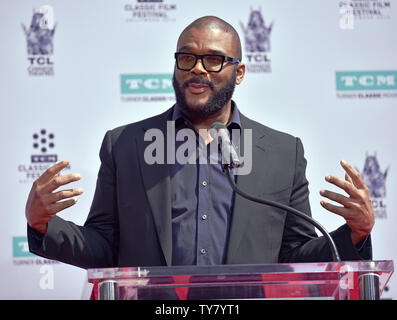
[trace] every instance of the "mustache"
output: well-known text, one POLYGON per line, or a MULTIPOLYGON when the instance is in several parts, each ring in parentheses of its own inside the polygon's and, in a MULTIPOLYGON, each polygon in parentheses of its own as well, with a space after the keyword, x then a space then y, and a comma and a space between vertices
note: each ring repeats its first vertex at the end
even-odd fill
POLYGON ((214 84, 208 80, 200 77, 194 77, 184 82, 182 88, 185 89, 186 89, 189 84, 194 83, 198 83, 207 85, 212 89, 214 89, 214 84))

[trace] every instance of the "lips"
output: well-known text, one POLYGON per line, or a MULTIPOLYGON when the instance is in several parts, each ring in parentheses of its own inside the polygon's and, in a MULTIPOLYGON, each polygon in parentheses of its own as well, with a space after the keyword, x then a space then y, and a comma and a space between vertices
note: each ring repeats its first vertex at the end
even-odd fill
POLYGON ((187 90, 187 92, 192 93, 190 94, 198 95, 214 89, 214 86, 212 82, 207 79, 206 79, 199 77, 193 77, 183 83, 182 89, 187 90))
POLYGON ((193 94, 199 94, 203 93, 209 89, 210 89, 210 86, 206 84, 200 83, 189 83, 187 86, 188 90, 193 94))

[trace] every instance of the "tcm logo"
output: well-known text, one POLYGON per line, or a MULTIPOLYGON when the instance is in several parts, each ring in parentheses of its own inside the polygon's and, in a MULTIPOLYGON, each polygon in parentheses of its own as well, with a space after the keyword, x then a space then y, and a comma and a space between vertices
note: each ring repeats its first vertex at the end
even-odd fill
POLYGON ((173 94, 174 92, 172 82, 172 74, 121 74, 121 94, 155 94, 159 93, 164 94, 173 94))
POLYGON ((336 72, 336 87, 337 91, 345 91, 368 90, 397 90, 397 71, 362 71, 358 72, 336 72))
POLYGON ((26 236, 20 236, 18 237, 13 237, 13 256, 14 258, 25 257, 34 257, 35 255, 29 252, 29 248, 27 238, 26 236))

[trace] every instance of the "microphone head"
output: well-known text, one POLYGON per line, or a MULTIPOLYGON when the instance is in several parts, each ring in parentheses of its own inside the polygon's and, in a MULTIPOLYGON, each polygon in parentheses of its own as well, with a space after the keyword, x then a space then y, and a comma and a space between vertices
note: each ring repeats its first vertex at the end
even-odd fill
POLYGON ((228 167, 230 169, 242 167, 243 163, 240 159, 238 155, 233 144, 230 140, 229 132, 224 124, 220 122, 214 122, 210 128, 209 134, 214 140, 218 140, 217 143, 219 148, 222 152, 222 164, 224 168, 228 167))
POLYGON ((218 131, 221 129, 226 129, 226 127, 223 123, 219 122, 215 122, 211 125, 209 133, 212 138, 215 139, 216 139, 217 135, 218 135, 218 131))
POLYGON ((226 126, 222 123, 218 121, 219 122, 216 122, 212 123, 211 128, 213 128, 217 130, 221 129, 222 128, 226 128, 226 126))

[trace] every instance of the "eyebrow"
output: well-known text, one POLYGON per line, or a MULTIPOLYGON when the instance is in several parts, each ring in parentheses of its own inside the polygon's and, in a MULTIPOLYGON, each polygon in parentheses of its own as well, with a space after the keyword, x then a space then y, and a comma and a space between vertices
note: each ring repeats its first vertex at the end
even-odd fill
MULTIPOLYGON (((208 49, 208 52, 209 50, 210 54, 221 55, 225 56, 227 55, 223 52, 219 50, 212 49, 208 49)), ((194 48, 188 45, 184 45, 186 46, 183 46, 177 51, 182 52, 185 50, 192 51, 194 50, 194 48)))

